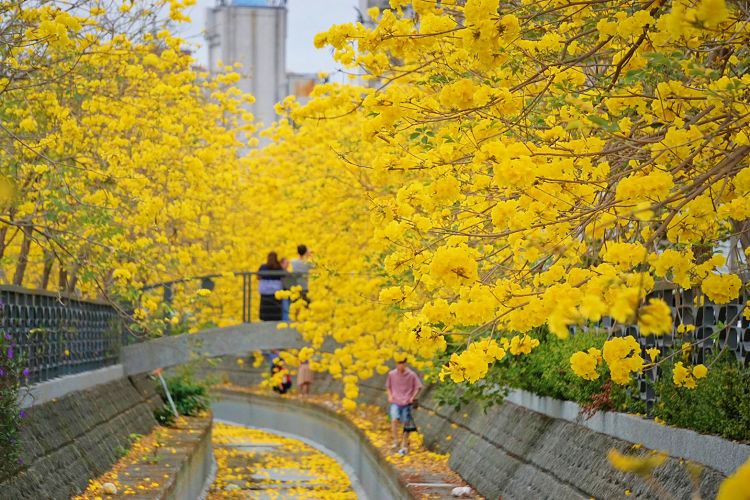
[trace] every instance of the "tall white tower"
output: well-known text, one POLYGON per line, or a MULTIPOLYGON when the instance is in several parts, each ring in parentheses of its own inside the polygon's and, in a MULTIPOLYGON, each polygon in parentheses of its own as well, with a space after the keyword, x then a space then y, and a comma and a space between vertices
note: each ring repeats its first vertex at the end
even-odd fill
POLYGON ((368 25, 374 24, 367 14, 367 10, 373 7, 379 7, 382 11, 382 9, 389 8, 389 0, 359 0, 358 9, 362 17, 363 24, 368 25))
POLYGON ((285 54, 287 13, 286 0, 231 0, 227 3, 220 0, 218 4, 207 11, 206 36, 208 49, 209 69, 211 73, 217 73, 219 61, 228 66, 238 62, 243 66, 238 70, 242 77, 237 86, 242 90, 253 94, 256 101, 250 108, 257 120, 267 126, 278 118, 273 106, 287 95, 286 66, 285 54))

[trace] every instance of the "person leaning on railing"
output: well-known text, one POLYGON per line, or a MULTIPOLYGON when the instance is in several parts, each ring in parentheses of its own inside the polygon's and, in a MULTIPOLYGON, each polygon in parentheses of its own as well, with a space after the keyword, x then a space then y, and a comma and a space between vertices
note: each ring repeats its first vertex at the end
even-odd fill
MULTIPOLYGON (((289 260, 284 256, 280 261, 283 274, 281 278, 282 290, 289 291, 296 283, 296 277, 289 271, 290 265, 289 260)), ((282 311, 282 321, 289 321, 291 316, 289 316, 291 301, 288 297, 281 299, 282 311)))
POLYGON ((260 296, 260 301, 259 316, 262 321, 282 321, 282 305, 281 300, 277 299, 275 295, 277 291, 282 290, 282 283, 283 271, 276 252, 269 252, 266 263, 260 266, 258 272, 258 288, 260 296))
POLYGON ((312 257, 312 251, 309 250, 306 245, 300 244, 297 248, 299 258, 291 260, 292 270, 296 277, 296 285, 301 287, 300 295, 302 299, 309 303, 308 292, 308 274, 310 269, 314 268, 314 263, 311 261, 312 257))

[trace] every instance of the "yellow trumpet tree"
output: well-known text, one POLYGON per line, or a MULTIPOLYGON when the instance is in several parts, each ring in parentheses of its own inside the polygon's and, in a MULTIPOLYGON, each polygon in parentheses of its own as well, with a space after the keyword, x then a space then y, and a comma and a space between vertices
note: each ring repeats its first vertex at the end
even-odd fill
MULTIPOLYGON (((0 164, 4 197, 0 222, 0 272, 4 282, 36 288, 47 288, 115 299, 135 299, 142 284, 203 273, 234 269, 251 251, 247 242, 237 242, 235 228, 251 224, 239 208, 248 180, 239 161, 240 151, 252 143, 253 117, 246 110, 253 97, 241 94, 234 86, 239 77, 231 66, 214 78, 194 66, 193 58, 183 48, 185 42, 169 33, 175 22, 185 19, 182 2, 150 1, 64 4, 42 1, 13 0, 2 3, 3 73, 0 77, 0 94, 3 99, 0 134, 0 164), (169 9, 169 18, 163 20, 161 12, 169 9)), ((135 311, 140 320, 154 314, 156 304, 135 311)))
MULTIPOLYGON (((319 87, 311 102, 300 109, 286 102, 292 124, 282 125, 275 144, 256 154, 261 165, 276 164, 296 201, 276 200, 279 231, 296 241, 300 231, 334 241, 326 250, 331 268, 322 272, 302 331, 319 345, 322 334, 344 343, 337 356, 325 358, 331 372, 355 375, 387 360, 394 348, 427 358, 452 346, 443 374, 457 381, 481 380, 492 363, 508 354, 529 353, 538 343, 529 335, 541 326, 566 339, 570 328, 610 317, 621 324, 638 324, 644 334, 660 335, 673 329, 670 308, 661 300, 644 300, 659 279, 681 288, 697 287, 716 304, 738 299, 743 287, 739 274, 747 267, 750 180, 748 122, 750 15, 745 4, 711 0, 584 2, 470 0, 462 1, 391 0, 391 9, 369 11, 375 25, 342 24, 316 36, 316 46, 330 46, 340 64, 363 71, 366 86, 356 88, 319 87), (359 303, 365 312, 361 316, 346 309, 359 303)), ((646 363, 633 337, 606 341, 602 354, 579 353, 573 371, 590 380, 598 364, 605 362, 615 383, 626 384, 646 363)))

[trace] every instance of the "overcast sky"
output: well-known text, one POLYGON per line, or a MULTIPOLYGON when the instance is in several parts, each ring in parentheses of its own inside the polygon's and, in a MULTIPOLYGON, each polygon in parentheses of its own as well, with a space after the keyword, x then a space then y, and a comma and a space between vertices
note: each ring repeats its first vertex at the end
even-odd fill
MULTIPOLYGON (((330 25, 355 21, 357 0, 288 0, 287 39, 287 49, 286 54, 287 70, 292 72, 315 73, 320 71, 331 72, 338 68, 327 49, 316 50, 312 40, 316 34, 327 29, 330 25)), ((205 49, 205 41, 202 34, 205 28, 205 15, 206 9, 215 5, 217 0, 197 0, 197 4, 186 11, 192 20, 191 24, 182 28, 179 33, 192 44, 201 44, 195 56, 201 64, 207 65, 207 53, 205 49)))

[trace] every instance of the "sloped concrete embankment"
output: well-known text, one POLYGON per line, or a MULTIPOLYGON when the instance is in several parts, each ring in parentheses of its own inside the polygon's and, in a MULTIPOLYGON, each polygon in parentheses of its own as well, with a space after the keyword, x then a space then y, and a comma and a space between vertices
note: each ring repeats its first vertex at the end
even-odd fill
POLYGON ((130 378, 123 378, 81 391, 71 392, 58 398, 27 408, 21 435, 21 461, 14 476, 0 480, 0 488, 3 498, 36 500, 42 498, 68 498, 85 490, 88 481, 109 470, 130 443, 130 434, 148 434, 156 424, 152 410, 162 403, 152 384, 144 377, 130 378))
MULTIPOLYGON (((45 382, 44 391, 32 387, 32 393, 42 396, 43 403, 27 402, 21 436, 21 459, 16 471, 10 477, 0 478, 0 498, 12 500, 66 499, 83 492, 91 479, 95 479, 110 469, 125 452, 131 442, 134 434, 147 435, 158 425, 152 411, 162 405, 155 383, 144 375, 108 381, 97 385, 93 381, 87 390, 69 391, 74 384, 64 378, 45 382), (60 396, 55 398, 45 397, 52 394, 60 396)), ((180 454, 166 482, 170 483, 155 498, 183 499, 196 498, 209 474, 211 461, 210 422, 200 434, 185 440, 184 453, 180 454)))

